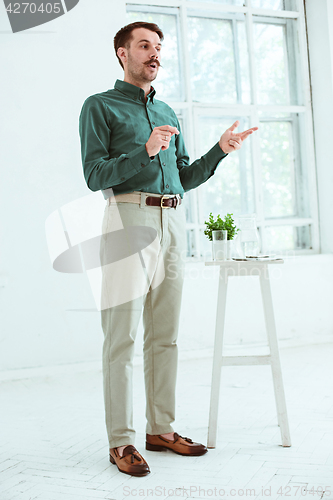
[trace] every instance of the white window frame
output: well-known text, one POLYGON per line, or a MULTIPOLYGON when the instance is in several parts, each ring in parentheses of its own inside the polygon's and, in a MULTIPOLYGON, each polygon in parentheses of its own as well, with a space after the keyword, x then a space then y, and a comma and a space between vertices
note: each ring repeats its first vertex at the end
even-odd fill
MULTIPOLYGON (((163 99, 173 108, 180 111, 185 125, 185 133, 186 145, 192 161, 199 156, 196 145, 199 145, 197 124, 199 115, 248 117, 250 127, 259 125, 259 112, 286 113, 304 115, 304 120, 299 122, 302 129, 298 135, 305 135, 300 145, 300 155, 299 162, 304 162, 308 184, 309 198, 306 202, 312 217, 281 217, 272 219, 264 217, 262 177, 260 146, 260 130, 251 136, 255 212, 262 240, 263 250, 265 252, 265 227, 286 225, 296 227, 310 225, 312 248, 293 250, 292 255, 301 255, 319 253, 320 249, 318 214, 317 183, 316 175, 312 110, 305 20, 303 0, 293 0, 296 10, 290 11, 251 8, 251 0, 244 0, 244 6, 235 6, 210 2, 201 2, 185 0, 132 0, 126 4, 127 10, 134 10, 164 14, 177 14, 179 45, 183 49, 179 51, 180 69, 184 84, 184 100, 180 102, 163 99), (190 57, 187 43, 181 43, 187 39, 187 19, 189 11, 203 17, 212 17, 231 18, 227 14, 245 14, 245 18, 249 56, 249 68, 251 83, 251 104, 215 104, 192 102, 190 75, 190 57), (263 20, 280 22, 284 19, 292 19, 296 21, 295 51, 297 60, 293 61, 297 68, 297 79, 296 83, 298 95, 302 98, 303 105, 258 105, 257 100, 257 80, 253 39, 253 16, 260 16, 263 20)), ((200 259, 200 232, 205 228, 204 224, 199 222, 197 208, 200 204, 200 194, 204 185, 186 194, 190 201, 193 221, 187 223, 187 230, 194 231, 195 250, 192 256, 200 259)))

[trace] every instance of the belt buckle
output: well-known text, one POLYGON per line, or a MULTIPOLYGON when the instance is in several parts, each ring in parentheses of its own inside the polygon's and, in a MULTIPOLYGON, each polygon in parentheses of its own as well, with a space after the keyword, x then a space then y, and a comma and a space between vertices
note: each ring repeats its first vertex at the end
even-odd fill
POLYGON ((172 196, 164 195, 163 195, 160 200, 161 200, 161 205, 160 203, 161 208, 171 208, 167 206, 165 206, 163 204, 163 199, 170 199, 171 197, 172 196))

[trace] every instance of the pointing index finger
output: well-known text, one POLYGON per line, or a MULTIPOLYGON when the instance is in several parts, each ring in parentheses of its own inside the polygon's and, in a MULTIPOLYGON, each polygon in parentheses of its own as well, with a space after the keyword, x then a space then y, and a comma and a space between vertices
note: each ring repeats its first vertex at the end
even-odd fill
POLYGON ((258 130, 258 127, 254 127, 249 129, 245 131, 244 131, 238 135, 243 139, 244 139, 254 132, 254 131, 258 130))

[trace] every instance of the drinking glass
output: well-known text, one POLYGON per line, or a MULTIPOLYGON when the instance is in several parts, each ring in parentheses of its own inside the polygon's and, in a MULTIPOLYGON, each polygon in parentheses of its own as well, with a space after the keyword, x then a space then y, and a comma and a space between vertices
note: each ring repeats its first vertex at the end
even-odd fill
POLYGON ((250 256, 258 256, 260 252, 260 238, 259 233, 257 229, 256 218, 256 214, 240 215, 239 218, 239 225, 240 231, 237 236, 238 242, 240 245, 240 249, 241 257, 244 258, 250 256))
POLYGON ((212 249, 213 259, 214 261, 225 260, 227 259, 227 237, 228 233, 227 230, 213 230, 212 233, 212 249))

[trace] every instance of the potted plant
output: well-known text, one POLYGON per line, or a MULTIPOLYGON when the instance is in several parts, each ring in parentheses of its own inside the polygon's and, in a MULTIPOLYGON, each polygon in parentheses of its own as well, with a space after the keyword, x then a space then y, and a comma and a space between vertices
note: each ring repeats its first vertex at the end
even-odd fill
POLYGON ((232 217, 232 212, 231 214, 227 213, 223 220, 219 213, 215 221, 212 213, 210 213, 208 222, 205 220, 206 228, 204 231, 204 233, 211 242, 212 240, 212 231, 217 230, 227 230, 227 259, 231 259, 231 242, 234 238, 239 230, 236 226, 232 217))

